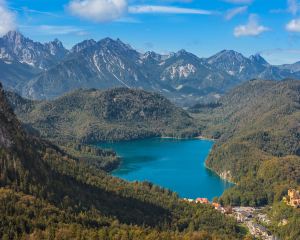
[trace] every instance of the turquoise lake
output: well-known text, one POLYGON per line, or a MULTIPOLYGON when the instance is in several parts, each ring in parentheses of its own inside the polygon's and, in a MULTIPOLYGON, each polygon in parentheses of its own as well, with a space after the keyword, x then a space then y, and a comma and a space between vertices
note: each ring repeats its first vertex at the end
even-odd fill
POLYGON ((213 141, 203 140, 186 140, 168 139, 155 138, 151 139, 108 143, 101 143, 97 145, 104 148, 114 149, 122 159, 122 163, 118 169, 112 172, 113 175, 129 181, 148 181, 176 192, 182 197, 190 198, 205 197, 211 199, 216 196, 220 196, 226 188, 232 186, 232 184, 223 180, 211 171, 205 167, 205 161, 213 145, 213 141))

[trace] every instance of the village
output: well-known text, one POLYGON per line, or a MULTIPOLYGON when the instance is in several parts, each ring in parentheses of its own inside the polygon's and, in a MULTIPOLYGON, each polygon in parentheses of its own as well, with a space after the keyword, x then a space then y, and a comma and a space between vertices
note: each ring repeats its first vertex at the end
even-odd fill
MULTIPOLYGON (((233 207, 229 206, 225 207, 221 206, 221 204, 215 202, 211 202, 206 198, 202 198, 190 199, 184 198, 183 200, 187 202, 193 203, 206 204, 210 205, 220 212, 227 215, 234 217, 238 222, 246 226, 251 234, 255 237, 264 240, 278 240, 279 238, 273 235, 265 226, 267 226, 272 222, 268 218, 267 214, 263 212, 264 207, 247 207, 239 206, 233 207)), ((300 208, 300 192, 295 189, 288 189, 288 196, 283 198, 283 202, 292 207, 296 208, 300 208)), ((284 221, 280 224, 286 224, 284 221)))
POLYGON ((240 223, 246 226, 249 230, 250 234, 259 239, 266 240, 280 240, 275 236, 273 236, 271 232, 264 226, 266 226, 271 223, 266 214, 262 212, 263 208, 253 207, 244 207, 240 206, 236 207, 230 207, 232 206, 224 207, 219 204, 220 203, 211 202, 206 198, 202 198, 190 199, 184 198, 183 200, 191 203, 204 204, 208 204, 212 206, 217 210, 222 213, 233 217, 240 223))

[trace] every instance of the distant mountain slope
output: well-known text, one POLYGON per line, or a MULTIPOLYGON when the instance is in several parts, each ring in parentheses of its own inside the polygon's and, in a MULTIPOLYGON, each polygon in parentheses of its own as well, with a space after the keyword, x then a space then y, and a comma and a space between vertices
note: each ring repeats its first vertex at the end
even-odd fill
POLYGON ((36 76, 40 71, 40 70, 33 67, 27 64, 23 64, 18 61, 14 61, 4 60, 0 59, 0 80, 6 89, 16 91, 20 93, 25 85, 27 84, 29 80, 36 76))
POLYGON ((300 61, 292 64, 286 64, 278 66, 279 68, 288 70, 294 72, 299 72, 300 70, 300 61))
POLYGON ((213 109, 201 111, 198 116, 202 123, 210 126, 203 133, 214 136, 221 136, 214 147, 207 161, 207 165, 224 177, 228 178, 238 183, 238 185, 224 194, 223 199, 226 203, 237 204, 242 204, 259 205, 281 200, 289 187, 297 187, 300 183, 300 87, 300 80, 287 80, 279 82, 254 80, 234 89, 220 100, 220 105, 213 109))
POLYGON ((243 82, 253 79, 259 79, 280 80, 288 78, 300 79, 300 71, 293 71, 287 67, 275 66, 270 65, 263 57, 258 54, 253 55, 248 58, 237 52, 230 50, 224 50, 207 59, 208 63, 220 71, 224 71, 233 77, 237 79, 235 86, 236 86, 243 82))
POLYGON ((157 94, 146 92, 142 90, 132 90, 125 88, 119 88, 105 91, 95 90, 79 90, 61 97, 52 101, 45 101, 37 102, 23 99, 15 94, 9 93, 8 97, 18 116, 24 123, 29 124, 40 131, 43 137, 55 140, 73 140, 85 142, 92 142, 106 140, 120 140, 159 136, 172 136, 176 137, 195 136, 198 134, 198 130, 194 124, 192 118, 184 111, 174 105, 167 99, 157 94))
POLYGON ((243 82, 254 78, 276 80, 287 78, 300 79, 300 72, 297 67, 287 66, 272 66, 258 54, 248 58, 237 52, 230 50, 224 50, 208 58, 200 58, 184 50, 164 55, 153 52, 140 53, 118 39, 114 40, 107 38, 97 41, 92 39, 83 41, 77 44, 70 50, 66 50, 58 39, 44 44, 32 41, 18 32, 10 32, 0 39, 0 60, 19 63, 24 65, 28 65, 36 71, 24 72, 25 66, 18 67, 12 72, 8 66, 0 78, 9 88, 19 92, 24 96, 34 99, 51 99, 80 88, 92 88, 105 89, 115 87, 123 87, 143 89, 148 91, 159 92, 177 104, 183 106, 189 106, 199 102, 205 103, 215 101, 224 93, 243 82))
POLYGON ((128 239, 176 239, 189 238, 193 236, 202 235, 216 238, 239 239, 244 235, 241 228, 231 219, 217 212, 211 207, 198 204, 189 204, 182 201, 173 193, 148 183, 129 183, 110 176, 70 156, 52 144, 26 134, 7 102, 1 84, 0 87, 0 223, 0 239, 20 239, 24 238, 37 239, 75 239, 83 236, 87 239, 119 239, 121 235, 128 239))

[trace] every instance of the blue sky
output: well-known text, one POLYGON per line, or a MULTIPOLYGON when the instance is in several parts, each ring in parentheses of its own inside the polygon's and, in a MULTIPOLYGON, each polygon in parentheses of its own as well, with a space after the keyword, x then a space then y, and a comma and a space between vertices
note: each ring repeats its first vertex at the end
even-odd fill
POLYGON ((0 35, 11 28, 17 28, 25 35, 35 40, 45 42, 57 38, 61 40, 67 48, 82 40, 93 38, 97 40, 105 37, 118 38, 125 42, 130 44, 139 51, 146 51, 151 50, 163 53, 185 49, 201 57, 206 57, 224 49, 232 49, 240 52, 247 56, 260 52, 267 60, 274 64, 289 63, 300 61, 300 2, 296 0, 159 0, 45 0, 41 1, 35 0, 20 0, 10 1, 0 0, 0 35))

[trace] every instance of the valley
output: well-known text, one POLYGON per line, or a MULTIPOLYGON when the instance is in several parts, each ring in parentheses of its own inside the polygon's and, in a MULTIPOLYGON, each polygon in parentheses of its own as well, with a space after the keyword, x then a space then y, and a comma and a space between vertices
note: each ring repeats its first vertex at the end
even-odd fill
POLYGON ((59 40, 44 44, 30 40, 18 32, 10 32, 0 39, 0 65, 2 82, 0 100, 0 199, 2 203, 0 233, 0 238, 19 239, 30 235, 37 239, 66 236, 69 240, 84 235, 89 239, 113 239, 131 235, 131 239, 253 239, 249 232, 257 230, 255 221, 238 223, 234 218, 217 211, 210 205, 185 201, 181 199, 207 198, 222 205, 224 209, 231 205, 236 209, 264 207, 263 213, 268 219, 267 230, 281 239, 293 239, 299 235, 299 209, 287 205, 281 200, 287 197, 288 189, 299 189, 300 179, 300 85, 298 64, 273 66, 259 55, 253 55, 248 58, 235 51, 225 50, 209 58, 200 58, 184 50, 164 55, 153 52, 140 53, 120 40, 106 38, 99 41, 87 40, 74 46, 71 50, 65 49, 59 40))
POLYGON ((175 193, 147 182, 140 182, 130 183, 111 176, 105 172, 92 166, 87 162, 79 160, 51 143, 36 136, 29 135, 17 119, 7 101, 3 90, 0 86, 0 178, 0 199, 1 203, 0 212, 0 233, 2 239, 20 239, 28 236, 32 239, 52 238, 56 239, 67 238, 72 239, 84 236, 84 239, 100 238, 100 239, 124 237, 130 235, 130 239, 188 239, 192 237, 239 239, 245 235, 245 230, 236 224, 234 220, 222 215, 209 206, 199 205, 191 205, 182 201, 175 193))

